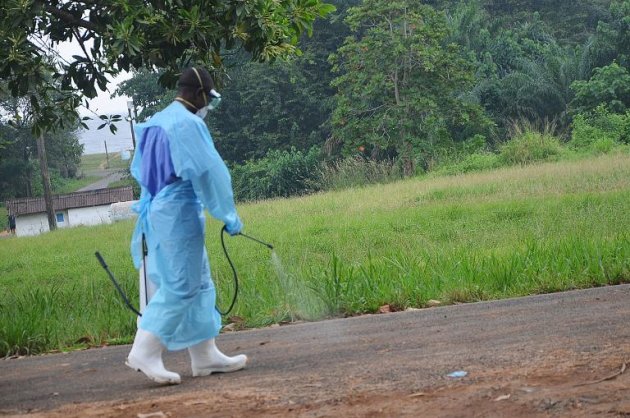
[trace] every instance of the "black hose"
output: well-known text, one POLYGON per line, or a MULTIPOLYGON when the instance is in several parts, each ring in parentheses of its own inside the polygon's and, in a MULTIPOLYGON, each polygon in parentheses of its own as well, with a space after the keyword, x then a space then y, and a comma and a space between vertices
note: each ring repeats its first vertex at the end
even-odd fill
POLYGON ((234 294, 230 305, 227 311, 223 312, 219 309, 218 304, 215 304, 217 310, 222 316, 226 316, 230 313, 234 306, 237 298, 239 286, 238 288, 238 278, 236 270, 232 261, 229 255, 224 241, 224 237, 226 230, 225 224, 220 231, 220 238, 222 247, 226 258, 231 268, 233 273, 235 289, 234 290, 234 294))
MULTIPOLYGON (((226 226, 224 225, 221 230, 220 233, 221 244, 223 249, 224 254, 230 266, 233 273, 235 289, 229 308, 223 313, 219 308, 215 303, 215 308, 221 315, 226 316, 231 312, 236 302, 239 288, 237 272, 225 245, 224 236, 226 232, 226 226)), ((119 285, 100 253, 97 251, 95 254, 101 265, 105 270, 107 272, 110 279, 123 299, 127 307, 137 315, 142 317, 142 315, 131 303, 124 292, 119 285)), ((240 233, 237 235, 241 235, 252 240, 268 247, 273 250, 273 246, 269 244, 247 235, 240 233)), ((143 252, 146 257, 145 248, 145 244, 143 241, 143 252)), ((145 266, 145 282, 146 280, 146 264, 145 266)))

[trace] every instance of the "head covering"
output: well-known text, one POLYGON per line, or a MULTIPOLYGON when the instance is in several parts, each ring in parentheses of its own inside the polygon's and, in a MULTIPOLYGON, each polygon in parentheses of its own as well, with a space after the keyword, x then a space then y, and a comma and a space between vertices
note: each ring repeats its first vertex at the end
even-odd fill
POLYGON ((178 86, 181 87, 202 88, 207 94, 214 88, 214 83, 211 76, 207 70, 201 67, 190 67, 183 70, 178 81, 178 86))

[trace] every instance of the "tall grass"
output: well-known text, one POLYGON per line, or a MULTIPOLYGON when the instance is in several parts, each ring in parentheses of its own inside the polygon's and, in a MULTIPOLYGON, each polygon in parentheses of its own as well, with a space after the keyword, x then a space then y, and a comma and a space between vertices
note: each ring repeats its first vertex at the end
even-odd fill
POLYGON ((359 157, 350 157, 326 164, 322 164, 317 179, 318 185, 321 190, 342 190, 353 187, 359 187, 367 184, 388 183, 402 178, 402 172, 399 166, 393 161, 376 161, 359 157))
MULTIPOLYGON (((245 238, 233 237, 226 242, 240 277, 240 295, 231 320, 249 328, 298 319, 312 320, 377 311, 385 303, 397 309, 425 306, 430 298, 448 303, 477 301, 619 283, 630 280, 630 168, 630 156, 618 154, 578 161, 547 163, 531 166, 506 168, 465 175, 406 180, 289 199, 270 200, 238 206, 245 225, 244 232, 274 244, 275 253, 245 238)), ((123 305, 92 253, 99 249, 133 301, 137 299, 137 278, 127 251, 134 222, 123 222, 112 225, 61 230, 36 237, 0 240, 0 354, 33 353, 79 346, 130 341, 135 328, 135 318, 123 305)), ((231 301, 232 274, 221 253, 219 238, 220 223, 209 219, 206 240, 222 309, 231 301)))

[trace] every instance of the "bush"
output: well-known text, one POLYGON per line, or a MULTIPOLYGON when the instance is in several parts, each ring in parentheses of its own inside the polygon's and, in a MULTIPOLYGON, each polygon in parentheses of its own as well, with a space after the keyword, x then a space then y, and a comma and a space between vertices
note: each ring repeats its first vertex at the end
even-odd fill
POLYGON ((562 154, 562 147, 559 140, 549 133, 541 133, 530 130, 528 130, 515 136, 501 147, 499 156, 501 161, 509 165, 518 164, 524 165, 540 161, 556 160, 562 154))
POLYGON ((599 106, 593 112, 576 115, 573 121, 571 139, 569 144, 573 149, 580 150, 586 150, 598 153, 610 152, 615 146, 623 143, 627 144, 630 143, 630 111, 623 114, 610 113, 604 106, 599 106))
POLYGON ((247 201, 258 200, 276 197, 286 197, 314 192, 318 190, 318 183, 317 178, 319 174, 320 150, 314 147, 307 152, 299 151, 294 148, 288 151, 270 150, 263 159, 249 161, 242 165, 237 165, 231 169, 233 187, 236 199, 240 201, 247 201))

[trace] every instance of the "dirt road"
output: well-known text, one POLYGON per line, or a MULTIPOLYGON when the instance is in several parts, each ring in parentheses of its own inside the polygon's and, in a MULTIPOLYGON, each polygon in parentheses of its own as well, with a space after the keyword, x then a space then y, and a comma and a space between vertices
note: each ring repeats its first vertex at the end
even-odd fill
POLYGON ((185 351, 166 355, 166 366, 182 374, 182 385, 159 387, 123 365, 129 346, 102 348, 70 353, 0 361, 0 414, 39 417, 295 417, 555 417, 630 416, 630 372, 622 368, 630 358, 630 284, 610 287, 486 303, 470 304, 301 324, 224 334, 218 339, 220 347, 229 354, 244 352, 251 358, 247 369, 231 374, 192 379, 185 351), (465 378, 447 377, 453 371, 466 371, 465 378))
POLYGON ((105 170, 99 174, 101 174, 102 178, 96 182, 86 186, 77 190, 77 192, 96 190, 104 188, 107 188, 109 184, 113 183, 123 178, 125 174, 122 170, 112 171, 109 170, 105 171, 105 170))

